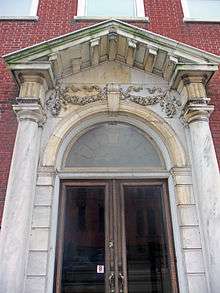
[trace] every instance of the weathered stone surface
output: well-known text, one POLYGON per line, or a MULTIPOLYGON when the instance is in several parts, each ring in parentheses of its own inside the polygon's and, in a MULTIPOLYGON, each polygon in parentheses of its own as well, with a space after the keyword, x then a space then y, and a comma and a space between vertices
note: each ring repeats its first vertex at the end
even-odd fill
POLYGON ((25 289, 25 293, 43 293, 45 292, 46 278, 44 277, 28 277, 26 281, 25 289))
POLYGON ((50 227, 50 220, 51 208, 49 207, 44 207, 36 206, 35 208, 34 206, 33 212, 32 227, 39 228, 41 227, 46 228, 50 227))
POLYGON ((27 273, 28 276, 41 276, 46 275, 47 257, 47 252, 40 252, 30 251, 29 254, 28 262, 27 273))
POLYGON ((31 250, 35 250, 40 251, 40 250, 44 251, 48 249, 48 243, 50 230, 48 229, 42 229, 34 228, 31 230, 30 239, 30 244, 29 249, 31 250))

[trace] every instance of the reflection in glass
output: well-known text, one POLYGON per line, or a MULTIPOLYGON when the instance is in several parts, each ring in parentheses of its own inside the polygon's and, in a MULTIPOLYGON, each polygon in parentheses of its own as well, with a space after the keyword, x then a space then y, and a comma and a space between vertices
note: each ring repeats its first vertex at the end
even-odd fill
POLYGON ((89 16, 109 16, 113 17, 120 16, 127 16, 134 17, 135 15, 135 5, 134 0, 119 0, 121 1, 113 0, 110 1, 106 0, 87 0, 86 3, 86 15, 89 16))
POLYGON ((162 193, 160 186, 130 186, 124 188, 126 235, 127 261, 128 285, 128 293, 167 293, 172 292, 171 285, 170 271, 168 265, 167 237, 164 222, 162 199, 161 195, 162 193))
POLYGON ((100 187, 69 187, 67 190, 65 207, 64 228, 63 257, 61 291, 63 293, 91 293, 104 292, 104 273, 97 273, 97 265, 105 266, 105 242, 104 219, 104 188, 100 187))
POLYGON ((33 4, 33 0, 11 0, 3 1, 5 0, 1 1, 0 2, 0 16, 30 16, 31 14, 31 7, 33 4))

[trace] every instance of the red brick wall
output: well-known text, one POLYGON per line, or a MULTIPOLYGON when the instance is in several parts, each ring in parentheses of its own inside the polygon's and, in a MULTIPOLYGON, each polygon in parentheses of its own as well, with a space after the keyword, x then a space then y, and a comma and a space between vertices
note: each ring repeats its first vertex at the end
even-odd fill
MULTIPOLYGON (((0 21, 0 56, 5 54, 37 43, 75 30, 81 27, 90 25, 91 23, 78 22, 71 25, 71 21, 76 13, 77 5, 77 0, 40 0, 38 12, 39 21, 0 21)), ((150 19, 150 23, 146 24, 135 24, 140 25, 144 28, 205 50, 220 55, 220 23, 183 23, 183 14, 181 4, 181 0, 145 0, 145 6, 146 14, 150 19)), ((3 206, 10 163, 16 131, 16 120, 14 115, 11 110, 9 99, 14 98, 17 94, 17 89, 1 58, 0 61, 0 109, 2 109, 0 116, 0 220, 3 206)), ((220 74, 216 74, 208 89, 209 95, 216 107, 215 113, 213 115, 211 121, 211 126, 214 140, 219 162, 220 160, 220 74)))

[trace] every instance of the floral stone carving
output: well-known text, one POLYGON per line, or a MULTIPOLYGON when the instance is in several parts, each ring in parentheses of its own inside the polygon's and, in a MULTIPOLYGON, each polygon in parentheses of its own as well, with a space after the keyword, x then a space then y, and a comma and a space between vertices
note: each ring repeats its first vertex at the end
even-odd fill
POLYGON ((57 116, 60 112, 63 107, 65 110, 68 104, 79 105, 85 105, 94 102, 102 100, 107 100, 107 91, 106 87, 102 88, 98 86, 94 85, 90 86, 83 86, 80 88, 75 86, 67 87, 63 87, 59 84, 58 83, 54 90, 50 92, 46 101, 46 105, 48 110, 50 110, 53 116, 57 116), (81 94, 86 92, 86 95, 81 94))
POLYGON ((157 104, 159 104, 168 117, 172 118, 176 113, 178 108, 182 105, 181 104, 180 100, 175 96, 175 93, 168 90, 164 91, 163 89, 154 87, 152 88, 148 88, 144 89, 148 92, 148 95, 146 96, 130 94, 133 92, 139 92, 143 90, 143 87, 137 87, 131 86, 126 89, 126 90, 121 92, 122 96, 122 100, 128 100, 143 106, 151 106, 157 104))
MULTIPOLYGON (((57 116, 60 113, 61 109, 66 109, 69 104, 82 106, 91 103, 99 101, 107 101, 108 95, 112 90, 112 84, 107 85, 103 87, 97 86, 98 85, 75 87, 77 86, 64 87, 59 84, 58 83, 54 90, 49 92, 47 96, 46 104, 47 108, 53 116, 57 116)), ((170 90, 165 90, 161 88, 157 87, 149 88, 144 88, 141 86, 130 86, 125 89, 121 87, 117 87, 120 100, 129 101, 138 104, 142 106, 150 106, 154 105, 159 104, 163 111, 166 113, 167 117, 171 118, 177 113, 177 109, 181 106, 181 102, 176 96, 175 92, 171 92, 170 90), (141 92, 145 93, 142 95, 138 94, 141 92)))

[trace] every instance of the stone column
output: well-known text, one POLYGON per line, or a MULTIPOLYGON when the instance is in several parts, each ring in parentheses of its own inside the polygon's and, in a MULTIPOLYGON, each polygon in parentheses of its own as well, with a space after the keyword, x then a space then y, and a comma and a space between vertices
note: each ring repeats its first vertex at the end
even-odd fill
POLYGON ((30 78, 32 79, 24 79, 21 88, 20 95, 17 99, 18 104, 13 107, 18 119, 18 127, 10 171, 6 196, 0 239, 0 292, 9 293, 24 293, 24 283, 27 263, 28 243, 30 231, 30 226, 32 211, 33 200, 35 192, 37 168, 39 156, 39 151, 41 135, 41 126, 45 119, 41 100, 45 88, 42 80, 30 78), (26 91, 26 96, 21 96, 26 91))
POLYGON ((188 123, 191 143, 192 163, 192 167, 197 189, 197 198, 202 228, 204 232, 205 243, 207 254, 207 267, 209 274, 211 292, 216 293, 220 292, 220 181, 219 170, 212 137, 209 125, 209 116, 213 110, 213 106, 209 106, 204 83, 204 78, 196 76, 192 77, 187 76, 183 79, 188 99, 183 116, 186 122, 188 123))

